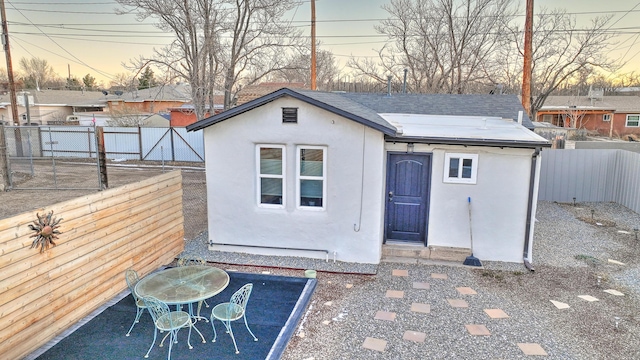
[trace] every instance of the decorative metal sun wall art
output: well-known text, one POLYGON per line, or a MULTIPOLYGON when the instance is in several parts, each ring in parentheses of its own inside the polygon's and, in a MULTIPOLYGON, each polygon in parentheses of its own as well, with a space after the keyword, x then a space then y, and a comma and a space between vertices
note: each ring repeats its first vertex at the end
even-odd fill
POLYGON ((63 219, 57 219, 53 217, 53 210, 47 214, 39 215, 39 213, 36 214, 38 219, 28 226, 30 229, 37 232, 29 237, 35 237, 30 248, 36 248, 40 247, 40 253, 42 253, 50 247, 56 245, 53 239, 58 239, 57 235, 62 233, 56 228, 59 228, 59 224, 63 219))

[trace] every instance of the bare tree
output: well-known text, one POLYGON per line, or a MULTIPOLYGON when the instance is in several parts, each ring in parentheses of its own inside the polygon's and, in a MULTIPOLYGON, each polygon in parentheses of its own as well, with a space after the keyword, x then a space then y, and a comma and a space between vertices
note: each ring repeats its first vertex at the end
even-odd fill
POLYGON ((193 107, 199 120, 203 117, 207 107, 213 108, 213 91, 218 83, 222 84, 225 94, 224 107, 229 108, 239 85, 252 83, 272 72, 286 67, 288 63, 287 49, 301 46, 299 32, 283 20, 283 15, 295 5, 294 0, 117 0, 121 5, 132 8, 137 11, 139 20, 151 17, 159 19, 158 27, 165 31, 174 33, 176 37, 172 44, 155 52, 152 58, 141 58, 134 61, 136 69, 140 70, 152 63, 168 74, 173 74, 191 83, 193 107))
MULTIPOLYGON (((584 77, 597 69, 615 70, 615 62, 607 57, 608 53, 607 49, 612 45, 612 39, 616 34, 609 29, 611 16, 594 18, 589 26, 577 29, 575 17, 571 16, 561 9, 549 11, 541 9, 539 14, 535 17, 534 22, 533 36, 531 110, 530 117, 535 119, 535 114, 543 105, 548 96, 555 91, 562 85, 574 81, 578 81, 580 75, 584 77)), ((510 31, 512 38, 511 45, 517 47, 517 51, 522 57, 522 29, 514 24, 510 31)), ((512 73, 518 71, 511 69, 512 73)))
MULTIPOLYGON (((331 51, 323 50, 318 50, 316 56, 316 78, 318 90, 322 90, 327 91, 331 89, 339 74, 339 70, 334 56, 331 51)), ((283 80, 287 82, 310 83, 310 54, 300 54, 292 59, 291 63, 288 68, 280 69, 272 78, 272 80, 283 80)))
POLYGON ((499 47, 504 45, 508 39, 506 35, 506 26, 514 18, 516 10, 510 0, 391 0, 390 4, 382 5, 390 17, 375 28, 378 32, 387 36, 388 41, 379 52, 378 61, 351 59, 348 65, 358 74, 368 76, 379 81, 386 81, 385 73, 396 77, 396 83, 404 76, 403 69, 408 69, 408 87, 410 91, 422 93, 465 93, 490 82, 486 71, 498 65, 498 60, 494 55, 499 47))
POLYGON ((22 57, 19 62, 20 69, 23 73, 22 79, 26 88, 37 89, 53 84, 59 85, 60 79, 46 59, 34 58, 29 59, 22 57))
POLYGON ((113 110, 110 111, 110 118, 106 121, 108 126, 130 127, 134 127, 141 126, 145 124, 145 120, 150 115, 146 114, 142 114, 134 109, 126 107, 122 107, 121 109, 113 110))

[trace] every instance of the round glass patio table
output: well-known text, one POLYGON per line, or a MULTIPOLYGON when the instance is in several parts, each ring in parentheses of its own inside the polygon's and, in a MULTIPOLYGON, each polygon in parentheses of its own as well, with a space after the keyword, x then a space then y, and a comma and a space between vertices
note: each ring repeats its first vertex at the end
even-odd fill
POLYGON ((200 265, 195 266, 189 266, 170 268, 153 273, 145 277, 138 282, 134 290, 139 297, 152 296, 170 305, 190 304, 205 300, 212 297, 225 289, 229 282, 229 275, 223 270, 215 267, 200 265))

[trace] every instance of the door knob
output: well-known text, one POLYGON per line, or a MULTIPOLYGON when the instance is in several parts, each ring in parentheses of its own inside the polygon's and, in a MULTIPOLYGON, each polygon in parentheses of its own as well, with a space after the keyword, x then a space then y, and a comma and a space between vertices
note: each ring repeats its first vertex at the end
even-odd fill
POLYGON ((388 197, 389 201, 393 201, 393 191, 391 191, 388 193, 388 197))

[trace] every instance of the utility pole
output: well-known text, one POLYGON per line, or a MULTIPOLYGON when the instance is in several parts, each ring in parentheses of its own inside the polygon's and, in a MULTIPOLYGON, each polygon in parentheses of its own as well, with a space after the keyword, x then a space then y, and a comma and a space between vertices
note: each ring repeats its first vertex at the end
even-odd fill
POLYGON ((311 0, 311 90, 316 90, 316 23, 315 4, 315 0, 311 0))
POLYGON ((4 0, 0 0, 0 12, 2 24, 2 44, 3 42, 6 57, 7 69, 9 85, 10 94, 10 98, 12 113, 12 122, 18 121, 18 125, 19 124, 15 84, 14 80, 10 50, 9 39, 4 0))
POLYGON ((522 104, 532 121, 535 121, 531 112, 531 87, 532 65, 532 40, 533 18, 533 8, 534 10, 533 0, 526 0, 526 10, 524 42, 524 58, 522 84, 522 104))

